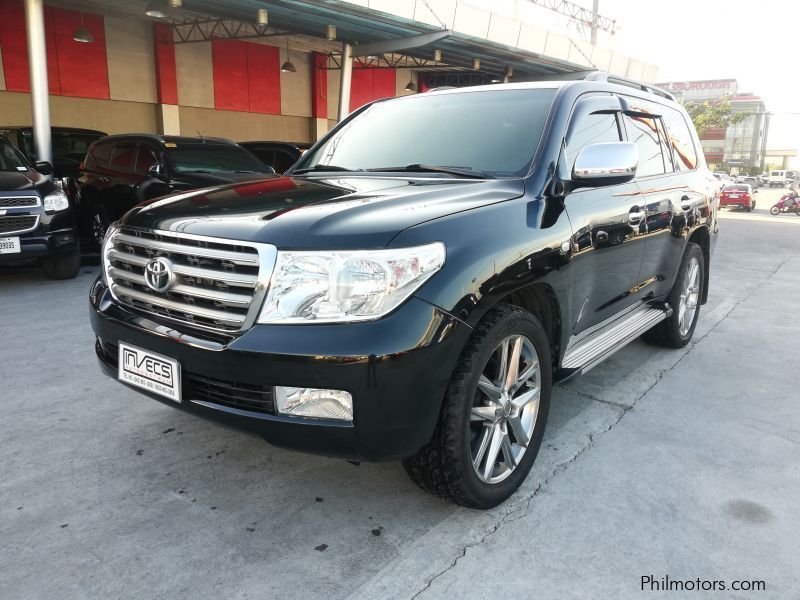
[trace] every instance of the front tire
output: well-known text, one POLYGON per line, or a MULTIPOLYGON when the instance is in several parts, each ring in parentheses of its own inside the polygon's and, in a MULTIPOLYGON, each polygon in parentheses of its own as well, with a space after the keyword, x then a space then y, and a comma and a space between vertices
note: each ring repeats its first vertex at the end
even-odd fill
POLYGON ((776 207, 778 206, 772 206, 770 210, 770 214, 774 216, 778 215, 780 212, 780 208, 776 207))
POLYGON ((488 509, 499 505, 516 491, 530 472, 541 443, 547 419, 552 385, 552 366, 548 338, 540 322, 531 314, 517 307, 504 305, 489 312, 476 328, 462 353, 445 395, 439 423, 431 441, 403 464, 411 479, 424 490, 466 507, 488 509))
POLYGON ((705 278, 705 262, 703 252, 697 244, 689 242, 683 256, 674 285, 668 297, 668 302, 673 310, 672 315, 645 333, 642 338, 649 343, 670 348, 680 348, 686 345, 692 338, 700 312, 700 301, 702 297, 705 278))
POLYGON ((42 267, 48 278, 55 280, 73 279, 78 275, 81 265, 81 259, 79 246, 76 243, 74 251, 65 256, 59 257, 47 258, 42 260, 42 267))

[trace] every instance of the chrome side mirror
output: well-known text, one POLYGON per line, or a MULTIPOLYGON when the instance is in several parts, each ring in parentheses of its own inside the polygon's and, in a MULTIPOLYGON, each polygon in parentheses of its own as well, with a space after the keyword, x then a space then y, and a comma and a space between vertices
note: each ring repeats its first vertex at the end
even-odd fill
POLYGON ((573 167, 572 180, 574 187, 598 187, 629 182, 635 177, 638 165, 639 155, 637 146, 631 142, 608 142, 588 145, 580 150, 573 167))

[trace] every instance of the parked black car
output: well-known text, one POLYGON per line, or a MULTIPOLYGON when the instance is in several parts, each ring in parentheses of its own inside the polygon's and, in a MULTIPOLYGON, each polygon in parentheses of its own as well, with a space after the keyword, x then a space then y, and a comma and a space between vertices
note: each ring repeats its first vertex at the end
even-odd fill
MULTIPOLYGON (((74 179, 78 177, 80 170, 80 165, 84 158, 90 145, 94 142, 108 134, 96 130, 65 127, 51 127, 52 135, 53 175, 56 180, 74 179)), ((30 126, 0 126, 0 135, 3 135, 25 155, 32 164, 38 160, 34 146, 34 129, 30 126)), ((61 182, 66 191, 69 187, 69 182, 61 182)))
POLYGON ((64 191, 48 177, 52 172, 52 165, 43 161, 34 166, 4 137, 0 135, 0 265, 19 264, 35 259, 39 260, 47 275, 54 279, 74 278, 80 270, 80 259, 75 224, 74 213, 64 191))
POLYGON ((140 202, 168 194, 231 182, 263 179, 264 175, 274 173, 272 169, 264 165, 248 151, 231 141, 220 138, 200 138, 143 134, 107 136, 92 144, 87 153, 78 182, 78 206, 83 231, 97 243, 101 243, 108 225, 140 202))
POLYGON ((587 371, 639 335, 656 344, 676 349, 690 341, 708 290, 710 259, 718 228, 714 203, 719 185, 705 166, 699 141, 686 112, 666 92, 596 73, 585 80, 500 85, 437 91, 367 104, 339 124, 282 177, 198 191, 142 204, 110 228, 103 250, 104 271, 90 291, 91 315, 101 367, 110 375, 172 406, 255 430, 275 444, 328 455, 371 460, 403 460, 410 477, 424 489, 467 506, 487 508, 504 501, 528 475, 543 437, 553 382, 587 371))
POLYGON ((272 167, 276 173, 283 173, 287 170, 301 157, 302 153, 310 147, 310 144, 280 142, 272 141, 249 141, 238 143, 243 147, 247 149, 266 165, 272 167))

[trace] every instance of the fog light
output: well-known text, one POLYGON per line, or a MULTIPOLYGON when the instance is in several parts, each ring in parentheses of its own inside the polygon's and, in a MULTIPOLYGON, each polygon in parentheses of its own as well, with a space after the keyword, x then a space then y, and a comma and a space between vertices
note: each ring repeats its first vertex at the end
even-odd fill
POLYGON ((275 393, 276 405, 278 413, 285 415, 353 421, 353 406, 351 394, 345 391, 309 388, 275 386, 275 393))

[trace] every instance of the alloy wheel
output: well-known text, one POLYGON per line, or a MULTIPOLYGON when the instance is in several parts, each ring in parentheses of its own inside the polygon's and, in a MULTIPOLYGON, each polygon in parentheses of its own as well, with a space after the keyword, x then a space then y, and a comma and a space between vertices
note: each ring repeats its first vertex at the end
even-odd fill
POLYGON ((679 329, 681 335, 686 336, 693 323, 699 302, 700 280, 700 274, 699 263, 696 257, 692 257, 687 267, 684 278, 683 289, 680 296, 678 317, 679 329))
POLYGON ((539 408, 541 392, 541 374, 538 356, 532 341, 524 335, 511 335, 502 340, 494 350, 482 371, 471 413, 470 427, 471 431, 471 456, 473 468, 481 481, 492 485, 507 479, 520 463, 533 436, 539 408))
POLYGON ((91 227, 92 231, 92 235, 94 239, 98 245, 102 246, 106 231, 106 228, 103 222, 103 220, 100 214, 95 214, 92 220, 91 227))

